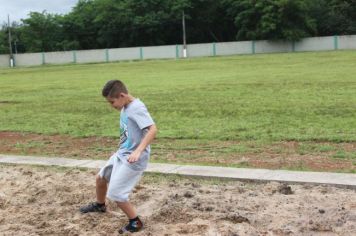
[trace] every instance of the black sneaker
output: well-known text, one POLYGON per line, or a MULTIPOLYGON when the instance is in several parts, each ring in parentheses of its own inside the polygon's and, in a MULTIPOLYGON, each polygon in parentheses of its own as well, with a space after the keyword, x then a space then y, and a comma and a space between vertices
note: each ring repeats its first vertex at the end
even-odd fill
POLYGON ((106 207, 104 203, 104 205, 100 205, 96 202, 92 203, 89 204, 89 205, 81 207, 80 210, 81 214, 82 213, 97 212, 102 213, 106 212, 106 207))
POLYGON ((132 233, 141 231, 143 228, 143 224, 141 220, 139 219, 131 221, 129 223, 118 231, 119 234, 125 234, 123 233, 128 232, 132 233))

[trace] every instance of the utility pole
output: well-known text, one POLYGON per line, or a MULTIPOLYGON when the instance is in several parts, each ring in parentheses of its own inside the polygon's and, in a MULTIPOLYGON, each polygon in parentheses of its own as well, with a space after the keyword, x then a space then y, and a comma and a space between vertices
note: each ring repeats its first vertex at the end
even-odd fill
POLYGON ((183 11, 182 18, 183 34, 183 57, 186 58, 187 56, 187 52, 186 37, 185 22, 185 18, 184 9, 183 11))
POLYGON ((14 59, 12 49, 12 45, 11 40, 12 42, 11 35, 10 21, 10 17, 8 14, 8 34, 9 44, 10 60, 10 67, 14 67, 14 59))

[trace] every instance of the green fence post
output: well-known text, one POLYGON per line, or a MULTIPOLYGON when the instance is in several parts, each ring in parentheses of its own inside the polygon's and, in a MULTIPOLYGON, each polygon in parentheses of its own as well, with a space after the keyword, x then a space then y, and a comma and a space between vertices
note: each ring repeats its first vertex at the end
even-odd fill
POLYGON ((334 50, 338 50, 338 37, 336 34, 334 37, 334 50))
POLYGON ((252 54, 255 54, 255 41, 253 40, 250 42, 252 43, 251 48, 252 46, 252 54))
POLYGON ((180 58, 179 57, 179 47, 180 46, 176 45, 176 59, 180 58))
POLYGON ((140 47, 140 60, 143 60, 143 49, 144 48, 140 47))
POLYGON ((295 41, 292 41, 292 52, 295 52, 295 41))
POLYGON ((109 53, 108 49, 105 49, 105 54, 106 62, 109 62, 109 53))
POLYGON ((214 41, 212 46, 213 50, 213 56, 216 56, 216 44, 214 41))
POLYGON ((46 53, 42 52, 42 65, 46 64, 45 63, 45 54, 46 53))
POLYGON ((73 63, 77 63, 77 60, 76 51, 73 51, 73 63))

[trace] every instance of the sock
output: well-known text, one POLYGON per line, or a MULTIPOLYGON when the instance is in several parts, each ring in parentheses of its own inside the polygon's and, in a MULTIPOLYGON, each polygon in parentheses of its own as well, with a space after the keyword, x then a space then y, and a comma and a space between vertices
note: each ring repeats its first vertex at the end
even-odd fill
POLYGON ((105 201, 104 203, 100 203, 96 202, 97 206, 101 207, 105 206, 105 201))
POLYGON ((139 220, 139 217, 138 216, 132 219, 129 219, 129 223, 131 223, 139 220))
POLYGON ((120 235, 126 232, 136 232, 140 231, 143 227, 143 224, 139 218, 140 217, 136 217, 132 219, 129 219, 129 223, 118 231, 120 235))

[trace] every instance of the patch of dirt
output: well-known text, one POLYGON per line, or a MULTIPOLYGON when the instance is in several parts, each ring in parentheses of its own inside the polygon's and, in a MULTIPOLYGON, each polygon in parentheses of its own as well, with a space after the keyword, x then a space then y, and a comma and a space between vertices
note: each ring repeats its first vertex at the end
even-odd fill
MULTIPOLYGON (((300 185, 290 185, 286 186, 276 182, 262 184, 244 183, 236 181, 212 181, 178 177, 174 179, 155 175, 145 175, 131 196, 131 201, 137 208, 145 224, 145 230, 134 235, 153 235, 157 236, 170 235, 220 235, 224 236, 241 235, 352 235, 356 232, 356 194, 355 190, 344 189, 324 186, 300 185), (278 191, 289 187, 294 191, 290 196, 278 191)), ((59 169, 51 167, 40 167, 5 165, 0 165, 0 233, 4 235, 117 235, 117 230, 127 221, 126 217, 116 206, 113 202, 109 202, 108 207, 109 212, 100 214, 96 213, 83 214, 79 213, 79 207, 95 200, 95 177, 96 171, 92 170, 85 171, 76 169, 59 169)))
MULTIPOLYGON (((306 143, 293 141, 287 142, 279 142, 263 146, 259 146, 253 143, 244 143, 236 141, 209 141, 205 143, 199 143, 189 147, 189 143, 181 140, 167 139, 157 139, 152 146, 152 160, 174 163, 184 163, 205 165, 232 166, 273 169, 288 169, 337 172, 336 171, 356 171, 356 160, 351 158, 331 158, 337 150, 342 150, 349 153, 356 153, 356 142, 345 143, 311 142, 306 143), (234 149, 241 146, 248 146, 248 150, 244 152, 234 151, 234 149), (322 152, 313 149, 318 146, 330 147, 330 149, 322 152), (310 147, 304 151, 303 147, 310 147)), ((42 135, 30 133, 12 132, 3 132, 0 132, 0 153, 7 154, 32 155, 43 156, 57 156, 81 159, 106 159, 115 151, 118 144, 118 140, 114 138, 100 137, 94 137, 78 138, 62 135, 42 135)))
POLYGON ((0 132, 0 153, 46 156, 55 156, 70 157, 78 159, 105 159, 113 153, 118 145, 118 141, 112 138, 98 137, 77 138, 63 135, 41 135, 32 133, 10 132, 0 132))
POLYGON ((293 192, 291 188, 292 187, 286 184, 283 184, 279 186, 278 191, 279 193, 287 195, 293 194, 293 192))

